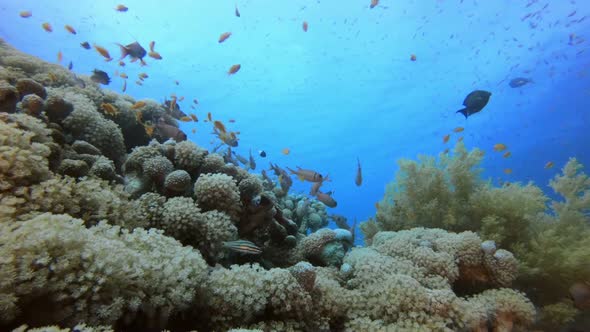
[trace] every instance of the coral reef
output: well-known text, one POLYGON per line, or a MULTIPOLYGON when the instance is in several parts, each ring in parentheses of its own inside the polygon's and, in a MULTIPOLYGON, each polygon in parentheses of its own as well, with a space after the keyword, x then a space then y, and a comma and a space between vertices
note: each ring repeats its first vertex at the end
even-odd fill
MULTIPOLYGON (((488 324, 498 330, 524 329, 532 323, 535 309, 525 295, 509 288, 517 276, 519 253, 523 255, 525 276, 537 276, 540 263, 525 255, 535 247, 532 240, 521 247, 512 244, 515 238, 507 226, 509 222, 520 222, 525 231, 535 224, 534 216, 544 198, 533 188, 490 191, 470 170, 481 159, 477 154, 458 151, 461 160, 448 159, 445 163, 453 189, 449 189, 444 172, 430 174, 434 164, 417 172, 420 179, 405 179, 404 187, 442 189, 446 196, 437 201, 437 192, 423 191, 394 197, 400 208, 383 203, 375 222, 369 223, 371 246, 352 249, 353 235, 349 229, 329 229, 325 205, 306 196, 289 194, 291 179, 273 164, 278 180, 252 174, 228 160, 232 156, 210 152, 189 141, 176 142, 149 126, 159 120, 175 129, 179 125, 163 106, 152 100, 138 101, 103 89, 87 78, 19 52, 0 41, 0 309, 0 329, 25 331, 52 324, 42 330, 104 331, 153 330, 157 329, 213 331, 232 330, 272 331, 483 330, 488 324), (479 215, 468 211, 465 203, 476 198, 491 201, 478 207, 479 215), (479 216, 480 235, 466 231, 471 216, 479 216), (424 221, 426 226, 455 225, 456 234, 439 229, 413 228, 424 221), (501 205, 501 199, 526 200, 526 209, 513 209, 510 204, 501 205)), ((567 189, 572 182, 580 188, 589 185, 574 161, 552 185, 567 198, 554 206, 556 216, 542 216, 559 222, 548 223, 533 234, 537 245, 548 245, 553 256, 561 258, 567 253, 557 248, 562 233, 583 231, 579 219, 587 215, 587 194, 567 189)), ((587 255, 581 249, 568 259, 578 268, 587 255)), ((566 317, 563 307, 546 307, 547 315, 566 317)))

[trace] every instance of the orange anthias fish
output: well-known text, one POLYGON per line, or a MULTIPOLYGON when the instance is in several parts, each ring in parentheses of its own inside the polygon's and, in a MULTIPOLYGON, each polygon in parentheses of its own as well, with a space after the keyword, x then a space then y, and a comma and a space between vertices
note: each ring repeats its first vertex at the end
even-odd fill
POLYGON ((553 167, 554 165, 555 164, 551 161, 550 161, 546 163, 544 167, 545 169, 549 169, 553 167))
POLYGON ((148 121, 147 121, 143 124, 144 128, 144 129, 147 135, 150 137, 153 135, 155 128, 155 127, 152 122, 148 121))
POLYGON ((162 60, 162 56, 157 52, 151 51, 148 54, 148 56, 154 59, 158 60, 162 60))
POLYGON ((228 71, 228 75, 232 75, 236 73, 240 70, 241 66, 240 64, 235 64, 233 65, 232 65, 228 71))
POLYGON ((287 155, 291 154, 290 153, 290 149, 289 148, 285 148, 281 150, 282 154, 287 155))
POLYGON ((214 130, 213 134, 215 135, 225 144, 232 147, 237 147, 238 145, 238 139, 235 132, 230 132, 228 133, 219 131, 215 126, 213 129, 214 130))
POLYGON ((303 31, 306 32, 308 31, 308 25, 307 21, 303 21, 302 26, 303 31))
POLYGON ((32 17, 32 11, 21 11, 20 13, 19 11, 19 16, 23 18, 28 18, 32 17))
POLYGON ((462 142, 464 138, 462 135, 461 137, 459 137, 457 141, 460 142, 462 142))
POLYGON ((118 115, 118 111, 116 107, 109 103, 102 103, 101 106, 105 113, 109 115, 114 116, 118 115))
POLYGON ((61 51, 59 51, 57 55, 57 60, 58 62, 62 62, 63 58, 63 55, 61 51))
POLYGON ((494 151, 498 152, 503 151, 507 149, 507 146, 506 145, 501 143, 498 143, 493 146, 494 151))
POLYGON ((262 253, 262 249, 257 246, 253 243, 249 241, 245 240, 237 240, 235 241, 223 242, 223 247, 231 250, 238 253, 247 254, 252 254, 257 255, 262 253))
POLYGON ((504 153, 503 156, 505 158, 509 158, 511 155, 511 153, 512 152, 508 151, 504 153))
POLYGON ((191 113, 190 116, 194 122, 198 122, 198 119, 196 115, 191 113))
POLYGON ((226 129, 224 125, 221 121, 216 120, 215 122, 214 120, 214 124, 215 128, 217 128, 220 132, 225 133, 226 133, 226 129))
POLYGON ((77 33, 75 29, 70 25, 67 25, 66 23, 65 28, 69 33, 76 35, 77 33))
POLYGON ((120 4, 115 7, 115 9, 116 11, 121 12, 126 12, 128 11, 128 7, 124 6, 126 5, 120 4))
POLYGON ((379 0, 371 0, 370 8, 373 8, 377 6, 379 2, 379 0))
POLYGON ((317 182, 322 181, 323 178, 322 175, 312 170, 304 169, 301 168, 297 166, 297 171, 293 170, 288 167, 286 168, 293 174, 294 174, 302 181, 317 182))
POLYGON ((180 121, 185 122, 190 122, 192 121, 191 117, 187 116, 183 116, 179 118, 180 121))
POLYGON ((456 133, 458 133, 464 131, 464 128, 462 127, 457 127, 452 130, 456 133))
POLYGON ((130 107, 132 108, 130 109, 138 109, 143 107, 146 106, 146 102, 142 101, 138 101, 130 107))
POLYGON ((49 22, 45 22, 42 24, 42 28, 47 32, 51 32, 53 31, 52 27, 49 22))
POLYGON ((355 182, 356 186, 361 186, 362 184, 362 174, 360 161, 358 157, 357 158, 357 174, 356 172, 355 182))
POLYGON ((511 174, 512 173, 512 169, 508 168, 506 168, 505 170, 504 168, 504 173, 507 174, 511 174))
POLYGON ((109 53, 104 47, 94 44, 94 47, 99 54, 105 58, 105 61, 109 62, 109 61, 113 60, 109 53))
POLYGON ((119 76, 124 79, 127 79, 128 77, 128 75, 124 73, 120 73, 119 76))
POLYGON ((230 37, 232 33, 230 32, 225 32, 223 33, 219 36, 218 43, 222 43, 230 37))
POLYGON ((443 139, 443 143, 447 143, 448 142, 450 138, 450 134, 448 134, 444 136, 443 139))

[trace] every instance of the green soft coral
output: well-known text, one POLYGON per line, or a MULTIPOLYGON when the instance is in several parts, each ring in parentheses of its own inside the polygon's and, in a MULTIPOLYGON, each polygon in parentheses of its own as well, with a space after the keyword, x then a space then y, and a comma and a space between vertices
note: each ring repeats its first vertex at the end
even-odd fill
POLYGON ((575 220, 584 219, 590 222, 590 178, 580 170, 584 167, 575 158, 571 158, 562 170, 563 174, 555 176, 550 182, 550 187, 564 198, 564 202, 553 201, 551 205, 554 212, 561 220, 567 219, 575 220))
POLYGON ((383 200, 379 202, 376 219, 380 230, 392 231, 414 227, 438 227, 454 231, 461 231, 469 229, 470 220, 467 213, 469 198, 486 184, 478 177, 481 170, 478 166, 482 159, 483 154, 478 148, 468 152, 461 141, 455 148, 452 156, 440 154, 439 159, 429 156, 420 156, 418 162, 411 160, 403 159, 398 162, 400 169, 396 176, 396 180, 388 185, 383 200))

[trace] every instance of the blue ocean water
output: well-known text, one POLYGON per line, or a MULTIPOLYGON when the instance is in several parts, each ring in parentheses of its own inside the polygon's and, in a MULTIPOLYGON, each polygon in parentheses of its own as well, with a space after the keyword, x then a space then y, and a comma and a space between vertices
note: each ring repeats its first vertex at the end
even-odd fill
MULTIPOLYGON (((399 158, 414 158, 419 154, 437 155, 463 136, 468 148, 478 147, 486 151, 483 176, 495 181, 533 181, 552 196, 547 184, 571 156, 590 168, 590 49, 590 4, 582 1, 461 1, 381 1, 371 10, 369 1, 125 1, 128 12, 116 12, 114 1, 6 1, 0 1, 0 37, 20 50, 54 63, 61 51, 65 67, 71 60, 74 73, 89 75, 94 68, 108 72, 114 80, 107 88, 120 92, 123 80, 113 74, 116 70, 129 76, 126 93, 138 99, 147 97, 161 101, 173 94, 186 97, 179 106, 190 113, 194 98, 199 102, 194 113, 203 120, 208 112, 240 134, 239 154, 266 150, 267 158, 257 158, 258 171, 272 162, 284 166, 311 168, 333 179, 322 190, 332 190, 339 206, 328 211, 363 221, 375 214, 375 203, 382 198, 386 184, 393 179, 399 158), (145 68, 129 62, 123 69, 115 61, 107 62, 94 50, 84 50, 79 44, 85 41, 106 47, 116 60, 120 52, 115 43, 127 44, 137 41, 145 47, 153 40, 163 60, 148 59, 145 68), (457 112, 467 94, 476 88, 493 92, 490 101, 483 111, 467 119, 457 112), (354 185, 357 156, 362 163, 364 183, 360 188, 354 185), (507 83, 516 77, 531 78, 535 82, 515 89, 507 83), (512 157, 504 158, 491 148, 498 142, 507 145, 512 157), (149 75, 142 87, 133 83, 141 71, 149 75), (231 77, 226 73, 233 64, 241 64, 241 70, 231 77), (217 41, 223 32, 233 33, 223 44, 217 41), (41 29, 44 21, 54 26, 51 34, 41 29), (19 11, 32 10, 31 18, 20 18, 19 11), (78 31, 74 36, 63 28, 69 24, 78 31), (452 132, 458 125, 466 129, 460 134, 452 132), (445 134, 452 134, 449 143, 442 143, 445 134), (308 22, 308 32, 302 30, 303 21, 308 22), (553 162, 556 167, 545 169, 547 162, 553 162), (234 16, 235 5, 242 15, 234 16), (289 156, 280 152, 288 147, 289 156)), ((182 123, 182 128, 192 141, 211 149, 215 144, 210 123, 182 123)), ((296 180, 291 192, 308 193, 310 185, 296 180)))

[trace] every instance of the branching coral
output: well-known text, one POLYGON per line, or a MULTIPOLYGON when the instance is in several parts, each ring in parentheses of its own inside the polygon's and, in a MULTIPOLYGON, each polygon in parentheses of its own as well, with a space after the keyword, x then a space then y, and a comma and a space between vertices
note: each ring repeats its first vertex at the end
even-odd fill
POLYGON ((476 149, 468 152, 461 141, 455 148, 452 157, 440 153, 438 162, 434 157, 420 156, 418 162, 403 159, 399 161, 400 170, 396 176, 396 180, 387 186, 385 197, 378 204, 377 219, 380 230, 396 230, 420 226, 425 227, 439 227, 455 231, 462 231, 468 229, 471 221, 465 211, 472 195, 485 184, 478 177, 480 170, 478 166, 482 158, 482 152, 476 149))

